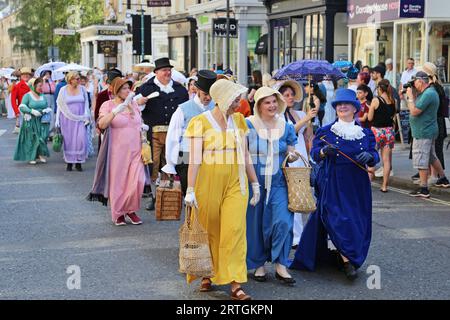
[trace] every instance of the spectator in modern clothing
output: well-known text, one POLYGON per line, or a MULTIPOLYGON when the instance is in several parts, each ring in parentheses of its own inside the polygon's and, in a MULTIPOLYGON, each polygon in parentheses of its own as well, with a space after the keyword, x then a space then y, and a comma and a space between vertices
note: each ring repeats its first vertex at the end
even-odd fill
POLYGON ((361 106, 361 108, 358 115, 358 119, 360 123, 363 128, 369 128, 371 127, 371 123, 372 122, 368 121, 368 117, 369 107, 373 98, 373 96, 372 92, 368 86, 364 84, 362 84, 358 86, 357 91, 357 97, 360 102, 361 106))
POLYGON ((371 88, 374 96, 377 96, 378 92, 378 88, 377 87, 379 82, 384 78, 386 71, 386 70, 383 66, 379 65, 376 65, 371 71, 371 78, 374 83, 375 83, 375 87, 373 88, 371 88))
MULTIPOLYGON (((398 86, 399 85, 394 84, 394 77, 393 64, 393 60, 390 58, 388 58, 385 62, 386 68, 385 79, 389 80, 389 81, 394 88, 398 88, 398 86)), ((399 80, 397 76, 396 79, 397 84, 399 83, 399 80)))
POLYGON ((414 67, 415 63, 413 58, 408 58, 407 61, 407 65, 405 71, 404 70, 401 76, 399 90, 400 94, 400 98, 403 100, 405 97, 401 93, 403 90, 403 85, 410 81, 416 75, 417 71, 414 67))
POLYGON ((428 188, 428 169, 430 165, 436 170, 440 177, 436 184, 443 186, 450 186, 448 179, 446 178, 441 164, 436 155, 435 148, 435 140, 438 135, 437 114, 439 107, 439 96, 434 86, 430 86, 431 80, 427 73, 420 71, 415 75, 414 86, 418 93, 416 97, 411 87, 407 88, 406 94, 407 98, 407 105, 410 112, 410 123, 413 139, 413 164, 414 168, 419 170, 420 182, 420 188, 410 193, 411 196, 429 198, 430 194, 428 188))
POLYGON ((251 110, 253 110, 255 102, 254 99, 254 95, 259 88, 263 86, 262 81, 262 75, 261 71, 257 70, 254 70, 252 73, 253 84, 249 88, 248 95, 248 99, 250 104, 251 110))
POLYGON ((380 152, 383 160, 383 182, 380 191, 383 192, 387 192, 387 190, 391 168, 392 158, 392 150, 394 147, 395 139, 394 122, 393 120, 396 113, 395 101, 393 93, 393 89, 388 80, 382 79, 377 86, 378 95, 371 102, 367 119, 372 122, 372 131, 374 134, 377 144, 377 148, 380 152))
POLYGON ((370 78, 371 71, 372 71, 370 67, 369 66, 365 66, 362 68, 362 72, 367 73, 369 74, 369 78, 368 83, 366 83, 372 91, 372 92, 376 91, 376 85, 374 81, 370 78))
POLYGON ((359 70, 354 67, 353 67, 348 70, 347 75, 349 81, 348 84, 348 89, 350 89, 356 93, 358 85, 358 81, 357 79, 359 74, 359 70))

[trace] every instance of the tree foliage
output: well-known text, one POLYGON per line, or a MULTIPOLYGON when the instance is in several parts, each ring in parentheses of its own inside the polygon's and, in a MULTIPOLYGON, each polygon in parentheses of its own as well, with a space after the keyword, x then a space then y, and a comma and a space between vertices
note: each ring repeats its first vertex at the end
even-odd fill
MULTIPOLYGON (((81 28, 93 24, 103 23, 103 0, 97 0, 17 0, 13 2, 17 12, 17 19, 19 23, 17 27, 9 29, 9 37, 16 40, 15 49, 19 49, 25 51, 36 51, 37 59, 40 63, 48 62, 48 49, 52 44, 52 37, 53 29, 58 28, 70 28, 75 16, 80 18, 81 28), (71 8, 77 8, 81 7, 81 11, 74 12, 71 8), (53 27, 51 17, 53 13, 53 27)), ((54 35, 53 40, 54 46, 59 48, 59 59, 62 61, 79 61, 81 57, 80 35, 77 33, 73 36, 64 36, 54 35)))

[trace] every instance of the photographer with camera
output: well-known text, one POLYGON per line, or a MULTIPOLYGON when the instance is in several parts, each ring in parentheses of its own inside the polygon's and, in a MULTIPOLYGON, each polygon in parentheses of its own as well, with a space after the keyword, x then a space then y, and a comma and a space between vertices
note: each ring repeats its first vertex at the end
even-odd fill
POLYGON ((427 73, 419 70, 413 80, 414 87, 417 92, 417 98, 411 86, 406 89, 407 106, 410 112, 410 123, 413 140, 412 152, 413 156, 413 164, 414 168, 419 170, 420 182, 420 188, 410 193, 411 196, 429 198, 430 194, 428 188, 428 168, 431 165, 441 178, 439 183, 448 184, 448 179, 446 178, 440 162, 436 155, 435 148, 435 140, 438 135, 437 114, 440 103, 439 96, 434 86, 430 86, 431 80, 427 73))

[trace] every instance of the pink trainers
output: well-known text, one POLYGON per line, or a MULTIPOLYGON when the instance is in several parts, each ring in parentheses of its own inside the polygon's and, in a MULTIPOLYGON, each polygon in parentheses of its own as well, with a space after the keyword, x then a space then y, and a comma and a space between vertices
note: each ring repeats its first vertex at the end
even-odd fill
POLYGON ((132 224, 134 225, 138 225, 142 224, 142 220, 134 213, 131 213, 127 214, 127 215, 129 219, 130 219, 132 224))
POLYGON ((122 226, 126 225, 125 216, 121 216, 115 221, 115 225, 118 226, 122 226))

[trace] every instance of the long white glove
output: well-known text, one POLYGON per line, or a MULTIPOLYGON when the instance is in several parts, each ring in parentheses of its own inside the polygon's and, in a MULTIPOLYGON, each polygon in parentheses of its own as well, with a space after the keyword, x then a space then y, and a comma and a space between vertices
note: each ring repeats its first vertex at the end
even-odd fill
POLYGON ((296 152, 289 152, 288 157, 288 162, 291 163, 297 161, 300 157, 298 153, 296 152))
POLYGON ((198 208, 198 204, 195 196, 194 189, 195 188, 189 187, 188 186, 186 193, 185 199, 185 203, 186 205, 191 207, 194 206, 197 208, 198 208))
POLYGON ((135 93, 131 92, 130 93, 127 97, 124 102, 115 107, 112 111, 114 115, 117 115, 119 113, 123 112, 125 109, 131 102, 134 96, 134 94, 135 93))
POLYGON ((159 92, 156 92, 158 91, 152 93, 145 98, 149 99, 152 99, 158 97, 160 95, 159 92))
POLYGON ((31 116, 30 114, 24 114, 23 118, 25 122, 26 121, 30 121, 32 117, 31 116))
POLYGON ((53 111, 51 108, 47 107, 47 108, 41 111, 44 113, 49 113, 53 111))
POLYGON ((42 116, 42 113, 37 110, 33 109, 32 108, 31 113, 32 115, 36 117, 38 117, 42 116))
POLYGON ((251 183, 253 194, 253 196, 250 201, 250 205, 255 206, 260 200, 260 195, 261 197, 260 190, 260 186, 258 182, 254 182, 252 183, 251 183))

